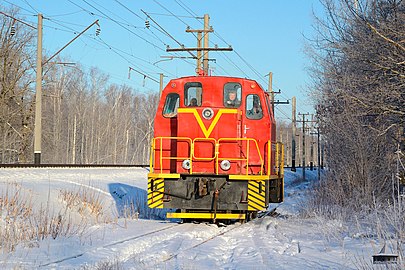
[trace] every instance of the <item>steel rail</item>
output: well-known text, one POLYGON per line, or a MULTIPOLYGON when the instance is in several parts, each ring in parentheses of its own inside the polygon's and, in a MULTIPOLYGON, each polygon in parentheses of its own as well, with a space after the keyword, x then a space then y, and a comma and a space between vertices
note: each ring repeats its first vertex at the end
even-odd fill
POLYGON ((135 168, 139 167, 141 168, 145 168, 149 167, 149 165, 143 164, 0 164, 0 168, 104 168, 102 167, 109 168, 117 168, 122 167, 131 168, 131 167, 135 168))

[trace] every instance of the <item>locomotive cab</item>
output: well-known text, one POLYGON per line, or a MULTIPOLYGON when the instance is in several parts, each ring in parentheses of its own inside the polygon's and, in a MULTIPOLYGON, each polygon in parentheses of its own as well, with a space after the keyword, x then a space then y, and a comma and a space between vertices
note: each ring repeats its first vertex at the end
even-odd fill
POLYGON ((167 218, 198 219, 238 219, 243 220, 266 208, 270 203, 283 201, 283 145, 275 142, 275 123, 269 96, 255 81, 241 78, 200 76, 182 78, 171 80, 163 90, 155 118, 154 129, 154 137, 151 144, 150 169, 148 176, 148 205, 152 208, 164 208, 177 209, 176 213, 168 213, 167 218))

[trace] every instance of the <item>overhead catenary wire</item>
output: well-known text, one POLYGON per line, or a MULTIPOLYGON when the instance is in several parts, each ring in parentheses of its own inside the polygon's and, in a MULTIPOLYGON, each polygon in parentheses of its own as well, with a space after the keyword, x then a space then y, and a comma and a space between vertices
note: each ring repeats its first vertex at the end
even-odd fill
POLYGON ((198 17, 198 15, 191 9, 180 0, 175 0, 176 3, 192 16, 199 19, 202 17, 198 17))
MULTIPOLYGON (((104 15, 104 18, 109 20, 113 22, 122 28, 126 30, 142 40, 155 48, 159 50, 164 51, 164 50, 160 48, 160 47, 146 39, 140 35, 136 33, 132 30, 130 29, 122 23, 112 18, 96 7, 87 1, 85 0, 81 0, 84 2, 94 9, 100 13, 101 13, 100 17, 103 17, 104 15)), ((81 8, 86 11, 90 14, 94 16, 96 14, 85 9, 79 5, 78 5, 71 0, 67 0, 71 3, 80 8, 81 8)))
POLYGON ((168 9, 162 5, 162 4, 155 0, 152 0, 161 7, 172 15, 180 21, 187 26, 188 24, 183 21, 180 17, 174 14, 168 9))
MULTIPOLYGON (((157 40, 158 42, 151 42, 152 44, 147 43, 159 52, 163 51, 161 44, 166 45, 165 40, 161 38, 160 33, 165 34, 157 27, 153 28, 160 32, 154 32, 150 29, 147 31, 142 31, 142 36, 138 30, 133 30, 134 25, 117 18, 118 15, 114 14, 111 10, 106 11, 102 8, 98 8, 99 4, 92 4, 97 1, 87 0, 83 0, 82 3, 72 0, 67 0, 81 10, 70 13, 71 14, 82 12, 85 12, 94 16, 99 16, 113 22, 132 34, 137 33, 140 37, 145 38, 145 35, 155 36, 153 40, 157 40), (92 8, 82 7, 84 2, 92 8)), ((239 50, 235 50, 235 54, 241 61, 243 65, 236 61, 231 57, 223 53, 218 55, 246 77, 251 77, 247 74, 253 72, 255 77, 266 85, 267 83, 263 76, 258 72, 244 56, 240 54, 239 50), (244 65, 248 68, 243 68, 244 65)), ((164 6, 165 2, 161 2, 153 1, 172 16, 176 17, 183 25, 190 25, 186 19, 194 19, 201 23, 200 17, 198 17, 196 13, 181 0, 174 0, 177 5, 183 9, 189 16, 176 15, 173 11, 164 6)), ((113 0, 120 6, 130 12, 140 20, 144 21, 145 19, 140 16, 121 1, 117 0, 113 0)), ((229 74, 229 68, 223 68, 221 62, 216 62, 217 70, 229 74)), ((222 36, 216 30, 213 35, 226 44, 228 44, 222 36)), ((53 22, 62 24, 58 24, 63 28, 66 27, 65 23, 61 23, 61 21, 53 22)), ((123 51, 128 52, 128 50, 121 50, 121 54, 125 57, 129 56, 123 51)), ((285 93, 283 93, 279 96, 289 99, 285 93)), ((70 14, 67 12, 64 14, 54 15, 56 16, 61 16, 70 14)), ((148 65, 153 63, 156 61, 147 61, 148 65)), ((150 42, 150 37, 145 40, 150 42)), ((189 61, 188 64, 195 66, 189 61)), ((20 8, 25 10, 29 12, 28 9, 20 8)), ((212 43, 213 39, 210 39, 210 43, 212 43)), ((5 0, 3 1, 13 4, 5 0)), ((113 48, 115 49, 119 49, 118 47, 113 48)), ((133 53, 131 57, 135 56, 133 53)), ((61 28, 60 31, 64 31, 61 28)), ((297 108, 301 109, 300 106, 297 108)), ((155 67, 160 67, 155 65, 155 67)))
POLYGON ((18 8, 27 12, 30 14, 31 14, 34 16, 36 15, 31 13, 33 12, 16 4, 8 1, 6 0, 2 0, 2 1, 7 3, 18 8))
MULTIPOLYGON (((234 53, 242 60, 247 67, 253 71, 253 72, 257 77, 257 78, 265 84, 267 84, 267 83, 264 79, 264 78, 248 61, 244 59, 241 54, 239 54, 237 50, 234 49, 234 53)), ((225 54, 223 52, 222 54, 228 61, 230 63, 240 71, 244 76, 249 77, 246 73, 245 71, 244 71, 225 54)), ((183 8, 188 13, 196 16, 196 14, 186 5, 183 3, 181 4, 178 2, 182 0, 175 0, 177 4, 183 8)), ((219 31, 215 31, 214 34, 217 37, 223 42, 226 44, 230 44, 217 32, 219 31)), ((281 96, 288 100, 292 100, 284 94, 281 94, 281 96)), ((199 23, 203 24, 200 20, 199 23)))
MULTIPOLYGON (((158 27, 159 28, 155 28, 164 34, 169 36, 170 37, 174 40, 176 41, 177 40, 173 38, 175 37, 171 37, 170 34, 159 25, 155 22, 158 27)), ((122 6, 127 10, 129 11, 134 15, 141 19, 143 19, 140 16, 132 11, 120 2, 117 0, 115 1, 120 4, 122 6)), ((167 44, 157 37, 157 35, 152 32, 155 37, 166 46, 167 44)), ((191 63, 183 59, 186 63, 191 64, 191 63)), ((160 48, 159 48, 159 50, 164 50, 160 48)), ((82 0, 84 1, 86 0, 82 0)), ((155 48, 157 48, 156 46, 155 48)))
MULTIPOLYGON (((79 31, 76 30, 71 27, 66 26, 66 24, 75 25, 79 25, 77 24, 69 23, 54 19, 49 19, 47 16, 46 19, 58 25, 64 29, 59 28, 46 25, 43 26, 52 28, 56 30, 68 32, 75 34, 77 34, 79 31)), ((118 55, 132 65, 137 66, 140 64, 136 64, 131 61, 125 57, 122 53, 124 51, 119 52, 118 49, 110 45, 105 42, 100 43, 102 44, 118 55)), ((138 59, 143 61, 151 65, 153 64, 132 54, 126 54, 138 59)), ((174 75, 167 71, 163 71, 167 74, 174 76, 174 75)), ((108 15, 104 17, 111 19, 110 20, 114 21, 114 19, 110 18, 108 15)), ((94 17, 94 13, 90 12, 87 13, 91 13, 94 17)), ((74 4, 76 4, 74 2, 70 1, 68 1, 74 4)), ((84 12, 86 10, 82 8, 81 8, 84 12)), ((160 67, 157 68, 161 69, 160 67)))
MULTIPOLYGON (((120 49, 109 44, 104 40, 100 38, 98 39, 91 35, 85 34, 84 36, 91 38, 98 43, 102 44, 104 47, 109 49, 119 56, 127 62, 133 64, 131 65, 135 65, 134 63, 133 63, 124 56, 124 54, 137 60, 139 60, 147 64, 153 65, 154 64, 144 59, 133 54, 120 49)), ((67 29, 69 29, 72 33, 76 34, 78 31, 72 28, 59 23, 59 20, 49 19, 49 21, 53 22, 66 28, 67 29)), ((168 70, 164 70, 159 67, 159 69, 163 71, 166 74, 174 76, 174 74, 171 74, 168 70)), ((138 64, 135 66, 139 66, 139 64, 138 64)))
POLYGON ((35 9, 27 0, 23 0, 34 12, 39 13, 41 12, 37 12, 39 11, 35 9))

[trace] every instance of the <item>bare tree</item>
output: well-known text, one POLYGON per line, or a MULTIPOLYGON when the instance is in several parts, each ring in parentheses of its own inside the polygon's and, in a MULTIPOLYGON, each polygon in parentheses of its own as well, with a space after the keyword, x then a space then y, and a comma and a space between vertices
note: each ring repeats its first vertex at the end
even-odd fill
MULTIPOLYGON (((49 63, 44 67, 43 86, 42 127, 43 163, 113 163, 117 164, 128 163, 147 163, 149 156, 149 146, 153 132, 153 122, 158 100, 158 90, 154 93, 140 93, 131 87, 125 85, 111 84, 107 75, 95 68, 86 70, 78 64, 70 67, 49 63)), ((35 56, 35 42, 32 31, 28 31, 24 25, 17 24, 7 16, 1 16, 0 25, 0 163, 32 162, 33 126, 34 107, 35 103, 33 87, 35 66, 31 61, 35 56)), ((17 11, 10 11, 11 16, 18 16, 17 11)))
POLYGON ((315 91, 311 94, 317 99, 317 113, 321 123, 321 130, 327 142, 329 166, 328 182, 322 184, 317 200, 319 204, 335 204, 352 209, 360 209, 365 205, 372 205, 377 200, 390 200, 392 192, 391 178, 395 167, 395 155, 397 144, 404 148, 405 92, 405 5, 404 1, 388 0, 369 0, 359 1, 357 6, 352 0, 322 0, 328 17, 317 20, 318 37, 312 41, 309 51, 314 64, 312 70, 315 91))
MULTIPOLYGON (((33 43, 33 36, 32 31, 28 31, 24 25, 14 22, 14 20, 3 15, 0 19, 0 141, 0 162, 25 162, 30 159, 28 154, 31 147, 31 133, 33 125, 32 119, 33 115, 33 106, 31 88, 33 68, 31 60, 35 54, 33 43)), ((14 16, 17 12, 13 10, 5 11, 14 16)))

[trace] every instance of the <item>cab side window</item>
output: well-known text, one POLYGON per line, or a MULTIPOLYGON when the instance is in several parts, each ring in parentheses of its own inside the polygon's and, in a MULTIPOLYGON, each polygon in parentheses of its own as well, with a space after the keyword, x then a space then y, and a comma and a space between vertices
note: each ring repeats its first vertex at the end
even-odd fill
POLYGON ((241 102, 242 86, 238 83, 231 82, 225 84, 224 87, 223 98, 224 96, 224 106, 228 108, 236 108, 240 106, 241 102))
POLYGON ((180 99, 179 94, 175 93, 169 93, 166 98, 165 104, 163 110, 163 116, 167 118, 171 118, 177 116, 177 110, 179 106, 179 101, 180 99))
POLYGON ((202 84, 199 82, 190 82, 185 84, 184 89, 184 103, 186 107, 194 107, 201 106, 202 102, 202 84))
POLYGON ((261 119, 263 116, 263 112, 262 107, 259 96, 254 94, 249 94, 251 95, 247 95, 246 100, 246 117, 249 119, 261 119))

